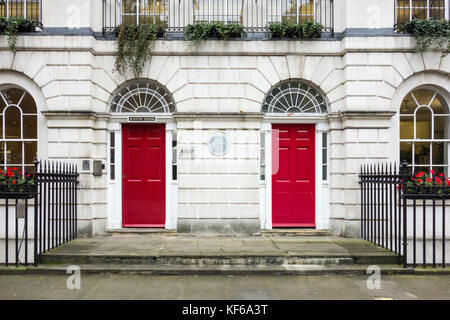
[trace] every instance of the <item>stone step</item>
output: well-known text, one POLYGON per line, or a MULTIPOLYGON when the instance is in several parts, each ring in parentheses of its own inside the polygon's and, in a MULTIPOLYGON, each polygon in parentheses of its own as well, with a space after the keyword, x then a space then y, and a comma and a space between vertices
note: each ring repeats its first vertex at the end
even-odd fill
POLYGON ((109 229, 107 230, 107 234, 112 235, 122 235, 126 236, 129 235, 157 235, 172 236, 176 236, 178 231, 174 230, 170 230, 162 228, 123 228, 121 229, 109 229))
MULTIPOLYGON (((367 275, 368 265, 312 265, 308 264, 300 265, 196 265, 153 265, 131 264, 122 265, 106 264, 82 264, 78 265, 82 274, 115 274, 138 275, 356 275, 367 275)), ((67 275, 67 269, 71 264, 44 264, 37 267, 0 267, 0 275, 52 274, 61 275, 67 275)), ((403 268, 397 265, 385 265, 380 268, 381 274, 413 274, 415 271, 411 268, 403 268)))
POLYGON ((394 264, 398 262, 397 256, 390 253, 380 254, 382 253, 360 253, 352 255, 331 254, 325 255, 319 255, 295 253, 285 254, 279 252, 247 253, 240 252, 235 254, 225 253, 179 253, 160 253, 140 255, 122 254, 56 254, 49 252, 40 256, 40 263, 97 264, 114 264, 127 265, 131 264, 152 265, 163 265, 167 264, 180 265, 284 265, 326 265, 333 264, 337 265, 360 264, 394 264))
POLYGON ((299 236, 297 237, 314 236, 331 236, 332 234, 330 230, 324 230, 308 229, 284 228, 280 228, 278 229, 266 230, 262 230, 261 233, 262 236, 285 236, 291 237, 299 236))

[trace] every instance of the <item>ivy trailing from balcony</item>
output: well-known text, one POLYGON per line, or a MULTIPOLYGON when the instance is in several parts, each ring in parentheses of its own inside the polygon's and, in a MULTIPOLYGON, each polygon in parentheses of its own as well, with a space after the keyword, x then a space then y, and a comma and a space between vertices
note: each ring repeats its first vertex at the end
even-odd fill
POLYGON ((204 40, 210 39, 227 40, 231 38, 236 38, 240 37, 243 30, 243 25, 234 23, 230 24, 226 24, 221 22, 208 22, 206 23, 196 23, 187 25, 185 29, 184 37, 186 41, 190 41, 187 47, 191 47, 199 43, 204 40))
POLYGON ((297 39, 302 40, 320 38, 322 31, 324 28, 322 24, 308 20, 308 21, 300 24, 284 22, 278 23, 270 23, 269 28, 272 34, 272 38, 285 39, 297 39))
POLYGON ((155 41, 164 31, 160 28, 151 24, 144 24, 140 25, 120 25, 114 31, 118 37, 117 42, 117 53, 115 63, 115 70, 124 75, 127 69, 130 68, 133 70, 135 77, 139 77, 142 73, 145 62, 149 59, 154 49, 155 41))
POLYGON ((430 52, 431 51, 437 50, 442 52, 445 57, 450 51, 450 20, 442 19, 444 20, 430 19, 422 20, 414 19, 400 25, 399 24, 398 31, 414 35, 417 43, 415 50, 416 53, 430 52))
POLYGON ((40 23, 35 20, 31 19, 19 18, 8 18, 0 17, 0 34, 6 34, 8 37, 8 47, 10 51, 14 54, 16 53, 16 45, 19 32, 32 32, 36 30, 36 27, 41 27, 40 23))

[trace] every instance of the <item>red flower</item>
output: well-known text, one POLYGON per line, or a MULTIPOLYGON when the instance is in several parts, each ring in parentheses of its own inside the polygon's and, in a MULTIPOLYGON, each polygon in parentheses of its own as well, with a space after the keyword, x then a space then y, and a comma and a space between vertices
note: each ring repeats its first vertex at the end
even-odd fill
POLYGON ((426 181, 431 183, 433 181, 432 178, 427 178, 426 181))
POLYGON ((419 183, 422 183, 424 181, 421 179, 417 179, 418 184, 419 183))
POLYGON ((18 170, 17 167, 13 167, 13 170, 16 171, 18 170))
POLYGON ((443 177, 443 173, 442 173, 438 175, 441 177, 443 177))
POLYGON ((434 170, 430 170, 430 173, 434 175, 436 174, 434 170))
POLYGON ((13 180, 12 184, 16 184, 16 182, 17 181, 13 180))
POLYGON ((417 179, 418 177, 422 177, 426 174, 424 172, 420 172, 416 174, 417 179))

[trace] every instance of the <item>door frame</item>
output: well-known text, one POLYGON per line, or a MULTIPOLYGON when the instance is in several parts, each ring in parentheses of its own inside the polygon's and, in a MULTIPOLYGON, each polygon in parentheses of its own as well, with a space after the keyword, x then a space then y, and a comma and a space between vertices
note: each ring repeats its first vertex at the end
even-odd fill
POLYGON ((261 133, 265 135, 265 181, 261 181, 260 186, 260 215, 261 229, 272 230, 272 124, 315 124, 315 177, 316 181, 315 186, 315 230, 326 230, 330 229, 330 193, 329 189, 330 181, 330 137, 329 133, 330 129, 329 123, 327 117, 309 117, 295 118, 288 116, 278 116, 270 117, 266 116, 265 120, 261 123, 261 133), (328 133, 327 146, 328 151, 327 154, 327 181, 322 180, 322 133, 328 133))
MULTIPOLYGON (((122 123, 129 123, 127 117, 125 115, 112 118, 108 124, 107 165, 108 197, 107 204, 107 230, 113 230, 122 229, 122 150, 122 123), (111 145, 110 136, 111 131, 114 133, 115 141, 115 179, 111 181, 109 172, 110 166, 110 149, 111 145)), ((161 123, 165 124, 165 181, 165 229, 172 230, 176 230, 178 217, 177 206, 178 184, 176 180, 173 180, 172 171, 173 148, 172 145, 173 137, 176 132, 176 123, 171 116, 157 116, 157 122, 148 123, 149 125, 157 123, 161 123)))

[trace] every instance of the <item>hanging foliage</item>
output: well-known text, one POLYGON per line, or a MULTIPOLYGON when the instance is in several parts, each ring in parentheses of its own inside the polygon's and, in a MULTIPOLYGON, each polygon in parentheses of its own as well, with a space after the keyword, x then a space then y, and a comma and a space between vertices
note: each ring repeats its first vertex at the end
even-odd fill
POLYGON ((153 51, 156 39, 161 33, 161 29, 154 25, 148 24, 143 24, 141 25, 121 25, 116 28, 115 32, 118 36, 117 45, 117 53, 115 63, 115 71, 117 71, 123 75, 129 67, 133 70, 135 77, 139 77, 142 73, 145 62, 149 59, 153 51))
POLYGON ((416 53, 422 53, 437 50, 442 52, 445 57, 450 51, 450 20, 442 19, 444 20, 430 19, 422 20, 414 19, 399 26, 398 31, 414 35, 417 43, 415 50, 416 53))
POLYGON ((6 34, 8 37, 8 47, 10 51, 14 54, 16 53, 16 45, 19 32, 32 32, 36 30, 36 27, 40 27, 40 23, 35 20, 31 19, 19 18, 8 18, 0 17, 0 34, 6 34))

